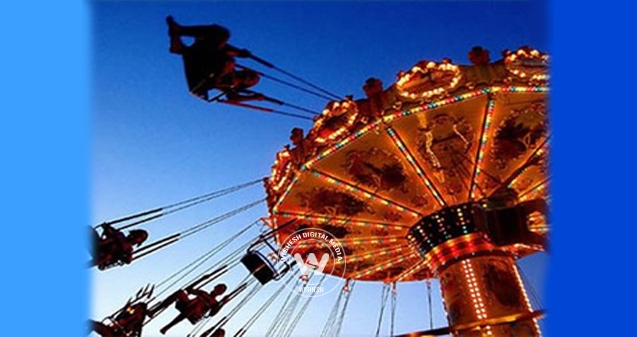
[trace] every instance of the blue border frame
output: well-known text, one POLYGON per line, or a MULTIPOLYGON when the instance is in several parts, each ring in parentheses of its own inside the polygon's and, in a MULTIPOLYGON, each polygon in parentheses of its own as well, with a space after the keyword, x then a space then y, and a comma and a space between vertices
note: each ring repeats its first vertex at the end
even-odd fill
POLYGON ((89 151, 90 147, 88 87, 89 4, 85 1, 61 2, 35 1, 5 1, 0 6, 1 13, 0 28, 3 43, 1 68, 2 98, 0 129, 2 168, 0 176, 3 238, 0 248, 3 259, 3 279, 2 328, 0 336, 85 336, 89 294, 88 289, 86 227, 89 223, 89 151))
MULTIPOLYGON (((0 143, 3 162, 1 178, 4 239, 1 247, 4 260, 4 303, 2 336, 86 336, 84 323, 88 315, 88 274, 84 266, 86 244, 82 225, 89 224, 89 151, 90 147, 89 80, 89 3, 82 1, 68 2, 2 2, 0 26, 3 48, 2 77, 2 120, 0 124, 0 143)), ((624 335, 633 330, 635 294, 631 269, 636 226, 633 218, 635 181, 630 158, 635 152, 634 108, 625 104, 634 96, 632 44, 635 21, 631 8, 620 7, 619 1, 579 2, 552 1, 549 10, 553 18, 551 104, 554 135, 552 151, 554 227, 547 293, 548 318, 546 336, 624 335), (599 240, 613 233, 612 240, 599 240)))

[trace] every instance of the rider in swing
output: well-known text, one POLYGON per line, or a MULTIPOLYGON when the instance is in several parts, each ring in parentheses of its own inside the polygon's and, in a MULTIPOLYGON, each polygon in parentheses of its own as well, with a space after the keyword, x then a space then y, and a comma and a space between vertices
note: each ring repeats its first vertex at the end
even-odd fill
POLYGON ((104 224, 100 225, 102 232, 100 236, 96 230, 91 229, 91 234, 93 237, 93 246, 91 252, 93 259, 93 263, 101 270, 106 269, 107 267, 118 263, 123 264, 130 264, 133 259, 134 246, 140 246, 148 237, 148 233, 144 230, 132 230, 126 235, 121 231, 114 228, 105 222, 104 224))
POLYGON ((179 290, 154 307, 150 309, 149 316, 153 317, 158 313, 162 311, 175 302, 175 308, 181 313, 159 331, 164 334, 171 328, 186 318, 191 324, 195 324, 206 315, 213 316, 229 301, 228 295, 220 300, 215 299, 227 290, 227 286, 222 283, 216 285, 210 293, 196 288, 195 285, 201 281, 197 281, 185 289, 179 290), (194 298, 190 299, 189 295, 194 295, 194 298))
POLYGON ((128 304, 112 319, 110 324, 94 321, 90 321, 92 331, 94 331, 103 337, 118 337, 122 336, 131 337, 140 337, 141 335, 147 307, 146 303, 138 303, 133 305, 128 304))
POLYGON ((214 89, 222 91, 225 95, 228 102, 239 102, 253 100, 263 100, 264 96, 247 89, 258 83, 260 78, 257 72, 247 69, 237 71, 234 57, 248 58, 252 56, 248 50, 237 48, 227 44, 230 34, 226 28, 218 25, 184 26, 177 23, 172 16, 168 16, 166 20, 169 28, 170 44, 170 53, 181 55, 183 59, 186 77, 190 92, 204 100, 208 100, 208 91, 214 89), (189 46, 185 45, 182 40, 183 36, 192 37, 196 40, 189 46))

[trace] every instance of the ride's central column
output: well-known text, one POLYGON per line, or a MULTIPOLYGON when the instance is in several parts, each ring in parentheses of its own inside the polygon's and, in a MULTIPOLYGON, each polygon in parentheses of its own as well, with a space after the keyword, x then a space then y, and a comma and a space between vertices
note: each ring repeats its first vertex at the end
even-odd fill
POLYGON ((408 240, 419 250, 434 276, 440 279, 441 290, 450 328, 454 337, 481 337, 485 336, 502 337, 532 337, 541 336, 535 313, 529 302, 512 253, 493 243, 488 233, 484 230, 486 218, 475 204, 467 203, 446 208, 423 218, 409 230, 408 240))
POLYGON ((503 336, 530 337, 541 336, 539 328, 535 319, 529 316, 532 310, 519 276, 515 262, 511 256, 497 255, 485 255, 465 258, 451 264, 439 272, 442 295, 450 326, 461 330, 452 335, 466 337, 491 336, 498 337, 503 336))

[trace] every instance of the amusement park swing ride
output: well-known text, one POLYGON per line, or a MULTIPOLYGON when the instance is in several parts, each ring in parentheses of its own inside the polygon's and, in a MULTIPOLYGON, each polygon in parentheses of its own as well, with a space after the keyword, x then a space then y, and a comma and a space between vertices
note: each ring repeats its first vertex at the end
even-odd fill
MULTIPOLYGON (((541 336, 538 322, 544 310, 532 306, 515 260, 547 249, 548 226, 548 169, 549 135, 547 115, 548 55, 525 45, 516 50, 503 52, 502 58, 492 63, 487 50, 475 46, 469 53, 470 65, 454 64, 450 59, 420 61, 409 70, 400 72, 396 82, 384 90, 379 80, 370 78, 364 87, 367 98, 346 97, 330 101, 324 111, 313 118, 313 127, 304 135, 301 129, 292 130, 292 144, 277 153, 270 176, 106 223, 122 231, 263 182, 266 200, 258 200, 220 216, 136 249, 127 263, 115 259, 99 267, 105 269, 125 264, 159 251, 265 201, 269 213, 221 243, 162 282, 142 288, 125 306, 100 322, 101 335, 140 336, 144 325, 154 319, 173 302, 168 289, 201 289, 237 265, 249 270, 247 277, 218 301, 216 309, 190 320, 194 327, 189 336, 226 336, 225 325, 264 287, 280 287, 233 336, 244 336, 289 284, 306 283, 310 277, 322 284, 328 278, 346 279, 326 324, 316 335, 338 337, 356 281, 382 282, 385 302, 391 294, 393 310, 397 283, 438 279, 449 327, 409 333, 400 336, 541 336), (292 261, 280 263, 280 247, 298 232, 310 229, 324 231, 336 238, 346 257, 326 261, 324 274, 309 274, 292 261), (191 271, 207 262, 258 223, 268 230, 219 260, 201 274, 184 281, 191 271)), ((290 336, 312 300, 290 291, 268 331, 267 336, 290 336)), ((304 253, 322 256, 327 247, 309 241, 298 244, 304 253)), ((240 103, 241 106, 271 112, 283 111, 240 103)), ((292 108, 296 106, 268 98, 264 100, 292 108)), ((391 335, 400 335, 394 328, 392 313, 391 335)), ((269 68, 277 68, 255 57, 269 68)))

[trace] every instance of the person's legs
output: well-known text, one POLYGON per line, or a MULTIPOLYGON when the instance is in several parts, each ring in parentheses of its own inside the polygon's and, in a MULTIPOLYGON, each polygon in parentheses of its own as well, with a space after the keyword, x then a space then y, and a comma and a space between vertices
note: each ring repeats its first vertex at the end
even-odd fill
POLYGON ((182 313, 181 313, 170 322, 167 325, 160 329, 160 333, 163 334, 164 334, 171 328, 186 318, 186 316, 182 313))
POLYGON ((168 33, 170 38, 170 50, 169 48, 170 53, 181 55, 187 47, 183 42, 179 34, 180 27, 174 20, 170 15, 166 19, 169 29, 168 33))
POLYGON ((227 28, 217 25, 206 25, 184 26, 177 23, 172 16, 168 16, 166 20, 169 26, 169 34, 172 38, 173 34, 178 37, 183 36, 191 37, 213 41, 220 46, 228 41, 230 34, 227 28))
POLYGON ((176 303, 175 308, 181 312, 183 312, 190 302, 190 298, 189 300, 188 295, 185 290, 184 292, 183 290, 178 293, 177 292, 176 303))
POLYGON ((90 248, 89 250, 92 260, 96 263, 98 256, 98 247, 100 239, 99 235, 95 229, 89 226, 90 235, 90 248))
POLYGON ((148 310, 148 316, 153 317, 158 313, 162 311, 172 304, 173 302, 183 300, 183 298, 188 299, 187 294, 182 290, 178 290, 178 291, 174 293, 169 296, 164 300, 158 304, 148 310))
POLYGON ((100 322, 89 320, 89 325, 90 323, 91 330, 97 333, 103 337, 112 337, 113 335, 111 329, 111 328, 100 322))
POLYGON ((247 89, 257 84, 260 79, 259 74, 251 70, 241 70, 236 72, 235 77, 236 75, 236 86, 242 89, 247 89))

